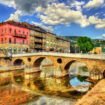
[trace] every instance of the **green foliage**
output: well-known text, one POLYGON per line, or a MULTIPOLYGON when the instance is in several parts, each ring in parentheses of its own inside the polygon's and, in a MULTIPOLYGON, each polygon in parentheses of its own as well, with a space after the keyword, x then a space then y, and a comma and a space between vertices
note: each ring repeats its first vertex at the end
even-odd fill
POLYGON ((94 54, 97 54, 95 51, 94 54))
POLYGON ((16 81, 17 82, 21 82, 22 81, 19 77, 16 81))
POLYGON ((94 47, 94 44, 93 44, 91 39, 87 37, 79 37, 77 40, 77 44, 80 48, 81 52, 82 50, 83 52, 84 53, 91 51, 94 47))
POLYGON ((89 77, 87 76, 82 76, 78 75, 77 77, 79 81, 80 80, 82 82, 87 81, 85 80, 89 77))
POLYGON ((84 72, 88 72, 88 68, 86 66, 82 66, 81 68, 80 66, 80 70, 82 70, 84 72))

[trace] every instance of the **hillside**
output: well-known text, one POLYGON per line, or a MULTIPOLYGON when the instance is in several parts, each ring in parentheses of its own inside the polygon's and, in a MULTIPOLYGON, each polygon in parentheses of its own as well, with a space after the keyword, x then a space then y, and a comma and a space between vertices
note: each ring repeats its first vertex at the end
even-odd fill
POLYGON ((70 40, 75 41, 80 37, 82 36, 65 36, 66 39, 70 40))

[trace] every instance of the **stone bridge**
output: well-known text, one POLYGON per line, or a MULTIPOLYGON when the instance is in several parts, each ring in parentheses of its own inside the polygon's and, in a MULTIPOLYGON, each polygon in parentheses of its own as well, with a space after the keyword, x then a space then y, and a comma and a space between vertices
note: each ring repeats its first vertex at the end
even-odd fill
POLYGON ((24 54, 12 55, 12 56, 8 61, 8 59, 3 57, 1 58, 0 59, 1 59, 0 62, 1 66, 3 64, 11 65, 11 66, 15 65, 14 66, 18 65, 19 66, 24 64, 27 68, 28 66, 35 67, 40 67, 41 64, 43 60, 47 58, 51 60, 53 63, 54 67, 59 67, 59 65, 62 69, 62 73, 67 73, 70 67, 73 63, 77 61, 86 64, 87 67, 89 72, 92 72, 93 69, 96 69, 95 74, 97 75, 98 72, 96 71, 98 71, 103 74, 104 73, 105 75, 105 55, 100 55, 84 54, 77 54, 61 53, 55 53, 45 52, 42 52, 38 53, 30 53, 24 54))

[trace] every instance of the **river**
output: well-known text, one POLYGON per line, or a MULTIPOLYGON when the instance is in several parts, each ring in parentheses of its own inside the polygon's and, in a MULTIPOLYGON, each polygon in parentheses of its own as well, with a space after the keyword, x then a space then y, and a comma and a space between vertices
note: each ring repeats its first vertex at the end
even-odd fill
MULTIPOLYGON (((90 83, 85 81, 86 78, 88 78, 88 72, 83 70, 83 72, 78 70, 75 72, 72 70, 77 69, 78 64, 79 66, 81 65, 77 63, 77 64, 73 64, 75 65, 69 70, 73 71, 68 76, 61 78, 55 78, 52 76, 52 72, 54 68, 52 67, 43 68, 42 72, 38 73, 29 74, 14 76, 14 78, 9 80, 9 78, 7 79, 8 81, 3 84, 1 84, 0 89, 0 105, 74 105, 77 101, 79 99, 90 89, 90 83), (46 70, 46 73, 44 74, 44 73, 46 70), (43 74, 45 75, 46 76, 43 76, 43 74), (78 71, 80 72, 77 72, 78 71)), ((2 80, 1 76, 0 79, 1 80, 2 80)), ((84 65, 83 66, 84 68, 84 65)))

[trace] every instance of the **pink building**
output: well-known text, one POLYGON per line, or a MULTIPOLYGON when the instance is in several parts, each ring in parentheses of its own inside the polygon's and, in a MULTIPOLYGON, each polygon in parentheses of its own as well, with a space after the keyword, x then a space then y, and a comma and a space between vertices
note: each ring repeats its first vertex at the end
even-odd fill
POLYGON ((12 21, 6 21, 8 22, 4 22, 0 24, 0 51, 3 51, 4 53, 11 52, 15 54, 17 53, 21 53, 29 49, 29 37, 30 31, 25 24, 20 23, 12 21))

